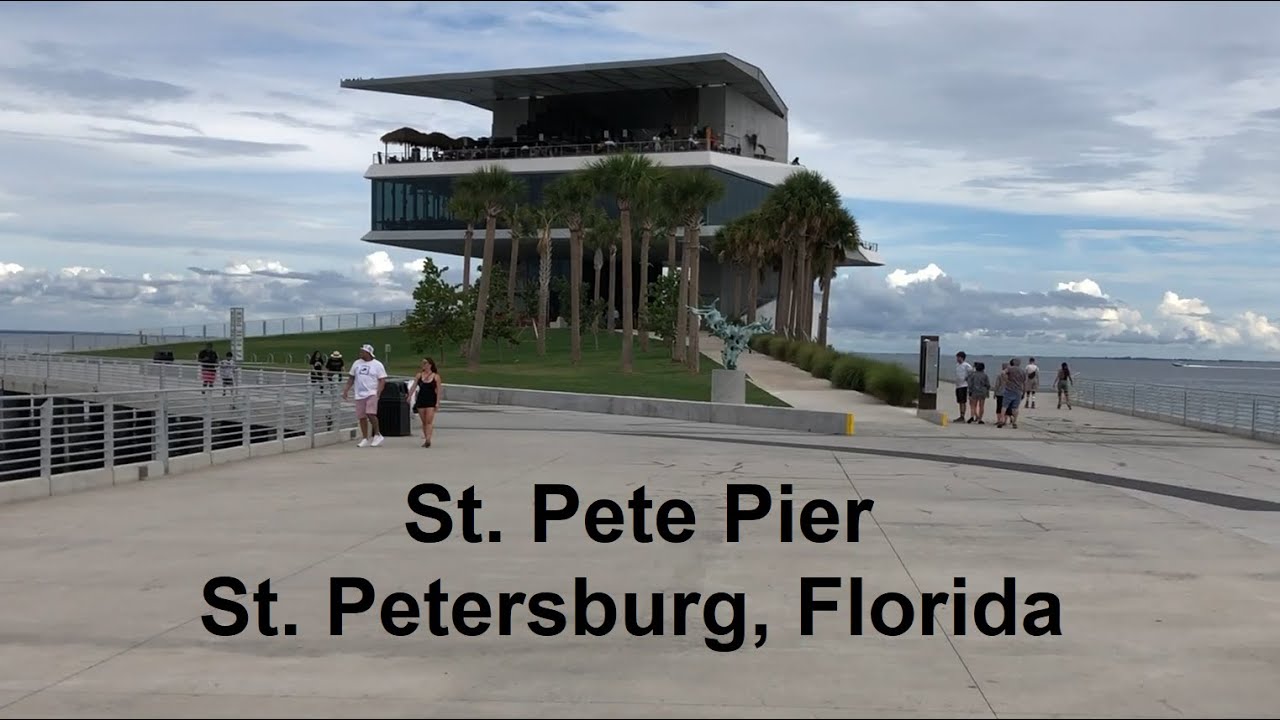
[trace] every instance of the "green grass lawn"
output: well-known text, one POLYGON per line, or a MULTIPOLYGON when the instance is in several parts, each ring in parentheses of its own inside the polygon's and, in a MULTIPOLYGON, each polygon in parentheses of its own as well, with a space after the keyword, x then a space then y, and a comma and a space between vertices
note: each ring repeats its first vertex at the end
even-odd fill
MULTIPOLYGON (((358 348, 365 343, 372 344, 391 375, 413 375, 423 354, 434 357, 445 383, 601 394, 709 401, 711 394, 711 371, 721 365, 704 355, 697 375, 670 361, 668 352, 658 342, 651 342, 649 353, 641 352, 638 340, 635 344, 634 372, 630 375, 620 373, 621 334, 599 333, 599 350, 591 333, 584 333, 582 364, 572 367, 569 357, 570 330, 552 328, 547 335, 547 354, 539 358, 532 330, 526 328, 518 345, 499 348, 492 342, 486 343, 479 370, 470 372, 455 346, 442 356, 438 348, 418 354, 401 328, 382 328, 250 338, 245 339, 245 362, 261 364, 307 371, 306 359, 314 349, 327 356, 334 349, 341 351, 348 366, 358 358, 358 348), (389 343, 392 352, 384 352, 389 343)), ((76 354, 150 359, 157 349, 172 350, 176 360, 194 361, 203 341, 82 352, 76 354)), ((747 382, 747 403, 786 407, 785 403, 747 382)), ((229 351, 229 341, 214 341, 214 348, 221 354, 229 351)))

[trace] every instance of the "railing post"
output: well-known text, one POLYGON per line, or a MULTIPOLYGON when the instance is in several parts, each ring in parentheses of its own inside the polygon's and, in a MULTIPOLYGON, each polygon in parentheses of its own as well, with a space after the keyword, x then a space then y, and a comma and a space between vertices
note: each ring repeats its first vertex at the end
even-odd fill
POLYGON ((251 445, 251 410, 253 394, 247 391, 244 395, 244 414, 242 422, 242 435, 243 445, 248 449, 251 445))
POLYGON ((332 387, 329 393, 329 402, 330 406, 328 418, 327 430, 332 431, 339 430, 338 419, 338 388, 332 387))
POLYGON ((313 385, 308 395, 307 406, 307 433, 310 440, 310 447, 315 449, 315 418, 316 390, 313 385))
POLYGON ((203 452, 207 454, 212 454, 213 419, 212 417, 213 411, 212 392, 203 394, 204 402, 204 406, 202 436, 202 442, 203 452))
POLYGON ((104 467, 110 469, 114 467, 115 459, 114 397, 108 397, 105 401, 103 407, 104 467))
POLYGON ((277 421, 277 439, 283 444, 285 435, 284 429, 285 425, 285 393, 286 387, 282 385, 278 388, 277 395, 279 410, 277 421))
POLYGON ((1188 420, 1188 392, 1184 387, 1183 392, 1182 423, 1185 426, 1187 426, 1188 420))
POLYGON ((97 380, 98 385, 101 385, 102 379, 102 362, 100 359, 95 361, 96 368, 97 380))
POLYGON ((1137 388, 1136 384, 1131 386, 1131 416, 1136 416, 1136 402, 1137 388))
POLYGON ((162 463, 163 471, 166 475, 169 470, 169 449, 167 399, 167 395, 164 391, 157 393, 156 425, 158 458, 162 463))
POLYGON ((40 407, 40 423, 39 427, 40 443, 40 478, 51 478, 52 472, 52 442, 53 408, 54 398, 45 398, 40 407))
POLYGON ((1256 396, 1252 400, 1250 431, 1250 439, 1256 439, 1257 433, 1258 400, 1256 396))

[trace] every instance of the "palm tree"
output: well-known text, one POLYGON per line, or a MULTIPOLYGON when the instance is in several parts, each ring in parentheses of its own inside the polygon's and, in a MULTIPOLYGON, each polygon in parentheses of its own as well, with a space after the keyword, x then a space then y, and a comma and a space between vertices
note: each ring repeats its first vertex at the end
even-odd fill
POLYGON ((821 287, 822 299, 817 342, 823 346, 827 346, 831 288, 832 280, 839 262, 849 250, 856 249, 861 243, 860 229, 854 216, 844 208, 840 208, 829 228, 826 240, 820 250, 822 262, 821 275, 821 287))
POLYGON ((498 165, 488 165, 475 170, 468 178, 477 201, 483 205, 485 211, 486 229, 482 263, 482 269, 467 367, 471 370, 478 369, 483 339, 485 318, 488 311, 489 292, 492 269, 497 218, 525 191, 522 181, 505 168, 498 165))
POLYGON ((510 261, 508 268, 508 277, 507 298, 508 308, 513 317, 517 316, 515 304, 519 251, 520 243, 527 237, 532 234, 536 224, 530 207, 526 205, 518 205, 510 208, 508 213, 509 217, 510 239, 511 244, 510 261))
MULTIPOLYGON (((589 166, 587 171, 597 187, 606 194, 615 197, 619 213, 619 236, 622 253, 622 314, 623 334, 621 356, 621 368, 624 373, 633 372, 633 346, 634 334, 632 256, 632 202, 644 195, 647 186, 654 181, 658 168, 649 156, 627 152, 596 161, 589 166)), ((610 330, 612 325, 614 285, 613 274, 613 253, 610 254, 610 330)))
POLYGON ((537 339, 537 351, 539 356, 546 356, 545 338, 548 326, 551 269, 552 231, 555 224, 559 222, 560 216, 554 205, 545 205, 530 211, 530 219, 538 233, 539 273, 539 296, 536 317, 537 339))
POLYGON ((449 205, 450 214, 465 221, 467 225, 464 235, 463 256, 463 289, 470 289, 472 247, 476 222, 485 218, 485 209, 476 196, 472 176, 467 175, 456 179, 453 184, 449 205))
MULTIPOLYGON (((594 259, 593 263, 595 272, 593 297, 597 301, 601 300, 603 287, 601 274, 605 263, 605 251, 612 247, 616 248, 618 229, 618 222, 602 213, 594 214, 592 223, 586 233, 586 246, 593 250, 594 259)), ((593 318, 593 323, 598 323, 599 318, 593 318)), ((608 306, 612 309, 612 303, 608 306)))
POLYGON ((696 306, 699 294, 698 279, 701 245, 700 239, 702 219, 708 206, 720 199, 725 191, 724 185, 705 170, 681 170, 670 174, 667 182, 668 196, 671 200, 673 213, 685 226, 686 266, 687 278, 682 276, 680 324, 677 334, 677 359, 683 359, 690 369, 696 373, 700 365, 698 355, 698 319, 691 316, 688 306, 696 306), (688 352, 683 351, 684 337, 680 331, 688 331, 688 352))
POLYGON ((782 259, 779 300, 777 306, 777 331, 784 336, 810 338, 812 328, 812 309, 814 272, 811 262, 811 244, 840 205, 839 194, 831 183, 816 171, 804 170, 792 174, 771 192, 763 209, 769 223, 780 230, 778 237, 782 259))
POLYGON ((584 235, 594 221, 595 203, 597 195, 588 178, 583 173, 571 173, 552 182, 546 189, 545 193, 547 202, 567 224, 570 236, 570 284, 571 326, 571 363, 577 366, 581 361, 581 299, 584 235))
POLYGON ((665 234, 671 224, 664 191, 666 172, 661 168, 656 168, 637 190, 633 203, 640 217, 641 235, 639 258, 640 279, 638 293, 637 327, 642 351, 647 353, 649 348, 648 301, 649 260, 651 243, 655 233, 665 234))

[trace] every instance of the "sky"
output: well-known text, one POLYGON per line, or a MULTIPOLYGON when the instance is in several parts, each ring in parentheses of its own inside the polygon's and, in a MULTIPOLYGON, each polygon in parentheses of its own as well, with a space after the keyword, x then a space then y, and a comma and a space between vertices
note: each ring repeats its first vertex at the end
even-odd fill
MULTIPOLYGON (((369 224, 367 167, 383 133, 403 125, 474 137, 488 134, 488 113, 462 104, 339 88, 342 79, 730 52, 763 70, 789 107, 791 155, 833 180, 886 265, 843 270, 832 286, 832 343, 844 350, 911 352, 922 334, 942 334, 945 346, 986 353, 1280 359, 1280 311, 1273 281, 1280 259, 1280 5, 1264 3, 733 3, 341 3, 49 3, 0 4, 0 329, 109 331, 224 321, 230 306, 245 305, 249 319, 409 308, 422 254, 361 242, 369 224)), ((460 281, 459 259, 435 257, 443 265, 460 281)))

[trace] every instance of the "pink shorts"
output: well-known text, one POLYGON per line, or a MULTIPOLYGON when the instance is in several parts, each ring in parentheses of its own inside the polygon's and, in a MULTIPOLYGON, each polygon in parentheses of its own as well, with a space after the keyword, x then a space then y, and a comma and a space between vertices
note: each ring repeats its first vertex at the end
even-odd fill
POLYGON ((357 418, 365 418, 371 416, 376 417, 378 400, 377 395, 355 400, 356 412, 357 418))

